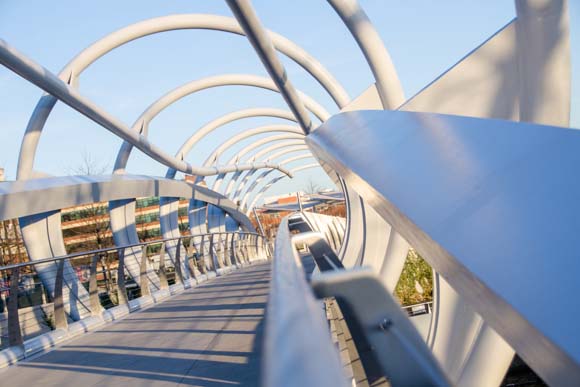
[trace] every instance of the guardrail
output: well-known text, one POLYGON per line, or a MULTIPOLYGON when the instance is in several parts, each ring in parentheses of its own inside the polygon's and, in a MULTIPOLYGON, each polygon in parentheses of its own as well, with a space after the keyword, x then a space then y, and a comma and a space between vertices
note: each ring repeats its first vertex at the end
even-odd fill
POLYGON ((13 264, 0 267, 0 276, 4 285, 0 290, 1 300, 7 310, 6 326, 7 334, 2 336, 4 346, 18 348, 16 357, 43 349, 44 345, 34 345, 22 352, 26 340, 51 331, 70 330, 67 309, 73 308, 78 301, 91 313, 79 321, 81 330, 86 330, 90 320, 95 317, 100 320, 112 320, 164 298, 175 292, 229 271, 233 268, 247 264, 256 259, 266 259, 271 255, 266 238, 259 234, 246 232, 220 232, 177 237, 81 252, 36 261, 13 264), (125 251, 131 248, 141 248, 139 278, 132 278, 125 269, 125 251), (54 281, 54 292, 48 295, 34 280, 36 267, 53 265, 52 274, 43 280, 54 281), (88 297, 79 297, 79 291, 83 286, 88 292, 88 297), (32 306, 23 313, 21 306, 27 302, 32 306), (169 244, 173 244, 172 252, 173 257, 169 257, 169 244), (182 272, 184 267, 189 275, 182 272), (48 299, 53 304, 43 302, 48 299))
POLYGON ((282 220, 276 237, 272 273, 266 319, 266 327, 263 362, 263 386, 295 386, 346 387, 347 383, 336 348, 332 342, 322 302, 316 300, 306 280, 300 259, 294 246, 288 226, 288 217, 282 220))
POLYGON ((566 385, 572 380, 580 380, 580 348, 574 316, 562 316, 558 311, 566 308, 576 288, 576 277, 579 267, 576 255, 577 238, 568 233, 576 227, 575 212, 580 186, 574 180, 580 137, 576 131, 559 127, 429 113, 386 111, 363 111, 337 114, 307 137, 307 142, 324 163, 344 177, 347 184, 427 260, 436 272, 436 298, 428 343, 455 384, 477 379, 492 385, 501 383, 515 352, 549 384, 566 385), (543 149, 541 161, 535 156, 539 144, 551 144, 543 149), (467 348, 464 354, 451 350, 449 345, 467 348))

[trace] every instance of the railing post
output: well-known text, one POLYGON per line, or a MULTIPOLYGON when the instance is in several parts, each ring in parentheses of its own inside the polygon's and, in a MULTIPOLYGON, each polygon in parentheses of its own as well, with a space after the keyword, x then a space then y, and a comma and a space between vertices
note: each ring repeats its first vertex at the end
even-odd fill
POLYGON ((148 261, 147 252, 147 245, 143 245, 142 250, 140 266, 140 282, 141 296, 149 296, 151 293, 149 285, 148 270, 147 259, 148 261))
POLYGON ((266 259, 266 257, 264 255, 264 239, 261 235, 257 237, 257 242, 259 253, 259 258, 262 259, 266 259))
POLYGON ((214 234, 210 234, 209 237, 210 246, 209 251, 213 269, 216 273, 217 275, 217 269, 220 268, 219 261, 215 252, 214 238, 214 234))
POLYGON ((124 262, 125 248, 120 248, 122 249, 118 249, 118 258, 117 281, 117 296, 119 305, 124 305, 128 304, 128 299, 126 291, 125 283, 124 262))
POLYGON ((66 329, 68 325, 64 305, 63 293, 64 277, 64 268, 65 260, 61 259, 57 264, 57 271, 55 279, 55 285, 53 301, 55 329, 66 329))
POLYGON ((236 235, 235 233, 231 233, 232 236, 230 240, 230 259, 236 266, 240 266, 238 261, 236 258, 236 235))
POLYGON ((229 256, 229 252, 228 235, 227 233, 220 233, 220 240, 222 241, 221 246, 222 244, 222 253, 223 259, 225 266, 232 266, 232 263, 229 256))
POLYGON ((223 240, 223 252, 224 262, 226 266, 232 266, 232 264, 231 260, 229 256, 229 252, 228 235, 226 232, 225 235, 219 237, 223 240))
POLYGON ((195 242, 195 236, 192 236, 192 242, 195 247, 197 255, 196 264, 197 267, 201 274, 206 274, 207 272, 207 268, 205 258, 204 249, 204 245, 203 247, 204 240, 203 235, 200 245, 198 245, 202 248, 198 248, 196 244, 195 246, 194 240, 195 242))
POLYGON ((217 234, 219 241, 219 252, 218 257, 220 264, 221 267, 225 267, 228 266, 227 263, 225 256, 225 252, 224 243, 223 237, 221 233, 217 234))
POLYGON ((168 288, 168 283, 165 266, 165 248, 166 250, 165 242, 162 242, 161 245, 159 253, 159 270, 158 274, 160 281, 160 289, 164 289, 168 288))
POLYGON ((190 273, 191 277, 192 277, 197 280, 198 276, 197 274, 199 270, 198 267, 197 261, 194 257, 194 250, 196 250, 194 244, 194 239, 192 236, 189 241, 189 247, 186 251, 186 257, 187 267, 190 273))
POLYGON ((23 340, 20 325, 18 306, 18 293, 19 271, 19 266, 11 270, 10 295, 7 306, 8 312, 8 336, 9 346, 23 346, 23 340))
POLYGON ((177 241, 176 247, 175 258, 175 264, 176 284, 178 280, 180 284, 184 284, 184 282, 181 263, 181 239, 180 237, 177 241))
POLYGON ((90 269, 89 288, 90 307, 92 315, 99 315, 102 309, 98 293, 97 270, 97 265, 99 260, 99 256, 100 255, 96 254, 92 257, 90 269))
POLYGON ((255 261, 258 257, 257 244, 257 236, 253 234, 252 234, 250 238, 252 256, 255 261))
POLYGON ((241 242, 242 240, 241 249, 242 259, 247 263, 249 263, 247 247, 248 245, 248 236, 247 234, 243 234, 242 237, 241 242))
POLYGON ((201 241, 200 245, 201 249, 201 255, 204 269, 204 273, 208 272, 207 271, 207 268, 211 266, 211 265, 208 264, 208 260, 206 256, 206 240, 205 235, 202 235, 201 237, 201 241))

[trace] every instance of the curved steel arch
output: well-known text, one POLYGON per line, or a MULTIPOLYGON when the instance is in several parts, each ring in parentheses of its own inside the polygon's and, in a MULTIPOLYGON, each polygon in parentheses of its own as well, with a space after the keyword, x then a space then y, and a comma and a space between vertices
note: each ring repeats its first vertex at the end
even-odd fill
MULTIPOLYGON (((236 181, 243 175, 241 174, 245 171, 240 171, 236 172, 232 178, 233 184, 236 184, 236 188, 233 195, 232 200, 236 201, 239 196, 242 187, 248 180, 257 170, 255 170, 251 173, 246 173, 240 182, 236 181)), ((258 152, 252 156, 249 160, 250 162, 254 162, 261 157, 270 152, 277 149, 283 147, 274 145, 264 149, 258 152)), ((272 157, 271 156, 264 158, 269 161, 272 157)), ((226 191, 226 196, 229 196, 230 191, 226 191)), ((233 186, 230 188, 234 188, 233 186)))
MULTIPOLYGON (((283 139, 288 141, 277 143, 265 148, 257 153, 253 156, 255 158, 280 148, 289 147, 305 147, 305 149, 308 149, 303 140, 291 140, 290 136, 283 138, 274 139, 275 136, 270 137, 272 142, 283 139)), ((225 189, 224 194, 229 197, 230 193, 234 190, 238 183, 238 180, 241 175, 243 171, 236 171, 233 175, 225 189)), ((250 149, 245 149, 238 154, 240 158, 247 153, 249 153, 250 149)), ((255 149, 256 147, 252 145, 247 148, 255 149)), ((264 143, 256 145, 262 145, 271 141, 265 141, 264 143)), ((221 174, 217 177, 224 176, 226 174, 221 174)))
MULTIPOLYGON (((174 103, 185 97, 206 89, 224 86, 249 86, 278 92, 274 83, 268 78, 253 75, 243 74, 222 74, 224 75, 212 76, 189 82, 174 89, 164 95, 150 105, 140 116, 132 126, 132 129, 144 136, 148 136, 149 126, 150 122, 159 114, 174 103)), ((326 110, 313 99, 307 95, 299 91, 298 93, 305 102, 306 108, 310 111, 322 122, 326 120, 330 115, 326 110)), ((130 142, 124 142, 121 147, 118 153, 114 169, 115 173, 122 173, 125 169, 133 147, 130 142)))
MULTIPOLYGON (((310 150, 307 146, 299 142, 295 142, 287 141, 289 142, 275 144, 268 147, 261 151, 261 153, 267 153, 277 149, 283 148, 278 152, 274 155, 268 156, 274 158, 282 156, 284 154, 305 150, 310 150)), ((227 192, 232 188, 240 174, 236 173, 233 177, 231 182, 228 186, 227 192)), ((208 205, 208 211, 212 211, 214 213, 218 213, 221 211, 219 209, 215 209, 208 205)), ((214 188, 217 186, 218 189, 221 182, 216 180, 214 184, 214 188)), ((227 218, 223 221, 226 225, 226 231, 227 229, 227 218)), ((225 215, 222 210, 222 215, 225 216, 225 215)))
MULTIPOLYGON (((59 74, 59 78, 73 86, 77 87, 77 81, 80 74, 95 61, 114 49, 124 44, 142 37, 162 32, 183 29, 207 29, 245 35, 235 19, 227 17, 214 15, 193 15, 173 15, 150 19, 128 26, 110 34, 96 42, 84 50, 69 62, 59 74)), ((322 65, 305 51, 291 41, 273 32, 267 31, 275 47, 302 67, 317 80, 336 102, 339 107, 345 106, 350 99, 342 87, 322 65)), ((26 179, 31 177, 38 144, 46 121, 57 101, 53 95, 43 95, 36 106, 27 126, 21 145, 17 174, 17 179, 26 179)))
POLYGON ((326 0, 340 17, 351 33, 362 52, 373 74, 376 81, 376 86, 384 109, 395 109, 401 105, 405 100, 402 86, 389 54, 380 36, 364 11, 359 5, 357 0, 326 0))
MULTIPOLYGON (((249 180, 258 170, 253 170, 248 173, 244 176, 242 180, 239 184, 232 198, 233 202, 237 202, 245 185, 249 182, 249 180)), ((273 160, 287 153, 295 151, 294 147, 287 149, 283 149, 273 154, 266 156, 265 159, 269 160, 273 160)), ((254 155, 250 160, 254 161, 265 154, 278 148, 275 147, 270 147, 259 152, 254 155)), ((309 147, 307 152, 312 156, 309 147)), ((287 163, 291 161, 287 161, 287 163)))
MULTIPOLYGON (((205 205, 199 202, 191 205, 196 207, 197 215, 196 220, 200 225, 203 221, 207 222, 208 231, 221 231, 235 229, 233 221, 228 223, 228 218, 226 213, 221 209, 211 205, 206 205, 205 220, 203 217, 203 210, 200 209, 205 205)), ((270 158, 275 158, 290 152, 300 150, 309 150, 304 143, 300 143, 300 147, 288 145, 288 143, 281 143, 272 145, 256 153, 250 160, 254 161, 264 154, 280 148, 287 147, 284 151, 279 152, 275 155, 268 156, 270 158)), ((278 140, 282 138, 291 138, 291 135, 280 135, 269 137, 243 148, 239 153, 233 156, 229 163, 238 160, 250 151, 263 144, 278 140)), ((216 179, 214 183, 214 188, 220 186, 221 180, 216 179)), ((233 184, 239 175, 235 174, 232 180, 233 184)), ((207 159, 211 161, 211 157, 207 159)))
MULTIPOLYGON (((248 212, 254 207, 257 202, 265 193, 269 189, 276 183, 287 176, 283 175, 274 178, 266 184, 262 188, 256 195, 248 207, 248 212)), ((298 167, 291 170, 293 174, 297 173, 301 171, 318 167, 322 167, 317 163, 310 164, 298 167)))
MULTIPOLYGON (((95 202, 120 201, 137 197, 170 195, 180 197, 195 197, 221 207, 247 230, 253 230, 252 224, 244 214, 238 211, 236 206, 222 195, 205 188, 169 179, 130 175, 108 176, 73 176, 4 183, 0 197, 3 204, 0 219, 19 218, 22 234, 31 261, 50 257, 63 256, 67 254, 61 229, 61 220, 60 209, 95 202), (51 200, 38 200, 39 196, 51 200)), ((70 313, 77 318, 89 312, 84 297, 88 294, 73 280, 76 278, 72 269, 67 269, 66 282, 78 299, 78 303, 71 300, 70 313)), ((53 272, 54 266, 49 264, 38 267, 39 273, 48 290, 53 291, 54 281, 47 279, 53 272)), ((140 267, 128 249, 126 269, 138 283, 140 267)), ((155 274, 149 272, 153 286, 157 283, 155 274)), ((114 207, 110 212, 113 218, 114 207)))
MULTIPOLYGON (((187 139, 176 153, 176 157, 179 158, 184 159, 194 146, 199 141, 208 134, 222 126, 231 122, 245 118, 258 117, 271 117, 285 119, 296 123, 296 119, 292 113, 286 110, 273 108, 253 108, 251 109, 245 109, 229 113, 211 121, 195 132, 192 136, 187 139)), ((178 170, 171 168, 169 168, 166 174, 166 178, 174 178, 178 170)))
MULTIPOLYGON (((264 178, 270 174, 272 170, 267 170, 262 172, 252 183, 246 190, 245 194, 242 197, 241 201, 240 208, 244 208, 246 203, 249 198, 249 196, 256 187, 264 178)), ((279 163, 283 165, 296 161, 310 158, 314 158, 312 154, 300 154, 302 155, 297 155, 289 158, 279 163)))
POLYGON ((239 142, 251 137, 262 134, 276 132, 283 132, 295 134, 299 136, 302 135, 302 131, 298 127, 287 125, 268 125, 244 131, 230 138, 217 147, 207 158, 203 165, 208 166, 218 162, 219 156, 229 148, 239 142))
MULTIPOLYGON (((191 200, 189 208, 191 213, 196 213, 190 217, 190 228, 193 233, 198 232, 205 232, 203 228, 206 224, 209 232, 215 228, 213 224, 217 223, 221 232, 225 229, 227 213, 220 208, 199 200, 191 200)), ((203 165, 210 166, 215 162, 221 153, 234 144, 249 137, 261 134, 275 132, 286 132, 287 134, 280 137, 289 138, 291 134, 297 138, 303 137, 302 131, 298 128, 288 125, 267 125, 242 132, 225 141, 210 154, 203 165)), ((179 235, 178 206, 179 198, 162 198, 160 201, 160 207, 161 231, 164 238, 172 238, 179 235)), ((174 254, 173 250, 173 246, 170 246, 169 255, 174 254)))
MULTIPOLYGON (((190 226, 193 231, 198 232, 207 231, 202 228, 207 224, 208 231, 216 221, 220 229, 225 226, 226 222, 225 215, 227 215, 218 209, 199 201, 190 203, 190 213, 195 213, 194 217, 190 219, 190 226), (213 214, 210 218, 210 212, 213 214)), ((238 160, 245 155, 260 146, 272 142, 288 139, 298 139, 295 140, 273 145, 257 153, 258 154, 280 148, 284 146, 299 145, 306 148, 304 143, 302 134, 290 133, 285 134, 276 135, 261 139, 252 144, 248 145, 235 155, 230 161, 238 160)), ((240 176, 236 173, 233 178, 240 176)), ((219 186, 221 182, 216 180, 219 186)))

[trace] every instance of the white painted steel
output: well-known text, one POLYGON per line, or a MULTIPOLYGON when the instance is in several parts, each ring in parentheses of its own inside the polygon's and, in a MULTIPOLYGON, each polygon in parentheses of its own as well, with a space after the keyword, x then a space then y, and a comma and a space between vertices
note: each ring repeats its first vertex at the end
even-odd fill
POLYGON ((266 320, 266 326, 264 354, 263 383, 267 386, 304 386, 308 385, 326 387, 346 387, 347 383, 337 351, 329 335, 327 322, 320 304, 315 300, 310 287, 306 282, 298 255, 290 238, 288 227, 288 217, 282 220, 277 232, 266 320))
MULTIPOLYGON (((186 29, 204 29, 220 31, 241 35, 245 34, 235 19, 223 16, 203 14, 187 14, 183 15, 173 15, 150 19, 128 26, 112 33, 92 44, 71 60, 59 74, 59 78, 76 88, 78 84, 78 78, 83 71, 95 61, 114 49, 134 40, 150 35, 167 31, 186 29)), ((270 38, 277 49, 295 61, 314 77, 326 90, 340 107, 348 103, 349 97, 342 87, 324 67, 314 58, 301 48, 291 41, 273 32, 269 31, 270 38)), ((39 101, 27 126, 21 147, 17 174, 19 180, 32 177, 33 166, 37 148, 44 125, 57 100, 52 95, 44 95, 39 101)))
MULTIPOLYGON (((575 175, 577 153, 574 149, 580 142, 579 132, 565 128, 426 113, 367 111, 344 113, 334 117, 307 138, 314 151, 356 187, 358 193, 368 202, 411 243, 485 321, 504 338, 545 381, 558 384, 580 376, 580 346, 576 341, 574 319, 553 319, 570 301, 565 295, 572 291, 575 260, 572 234, 574 229, 577 185, 569 176, 575 175), (367 169, 370 161, 381 164, 380 170, 367 169), (390 128, 388 136, 379 136, 386 126, 390 128), (424 200, 425 187, 429 187, 429 201, 424 200), (546 265, 545 256, 551 256, 553 261, 546 265), (510 275, 506 273, 521 273, 525 267, 525 275, 510 275), (536 157, 539 148, 543 157, 536 157), (564 247, 559 240, 568 240, 564 247), (450 145, 455 151, 449 154, 450 145), (557 278, 558 286, 552 284, 557 278)), ((478 346, 469 351, 480 359, 478 346)))
POLYGON ((306 135, 312 130, 312 121, 303 101, 288 78, 288 74, 279 58, 275 48, 267 31, 262 25, 249 0, 226 0, 228 5, 244 31, 246 35, 279 91, 284 98, 288 106, 293 113, 302 129, 306 135))

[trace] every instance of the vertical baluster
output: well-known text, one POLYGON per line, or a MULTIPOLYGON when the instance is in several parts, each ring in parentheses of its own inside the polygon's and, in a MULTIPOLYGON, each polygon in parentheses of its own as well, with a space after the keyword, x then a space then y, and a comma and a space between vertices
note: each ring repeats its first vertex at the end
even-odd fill
POLYGON ((165 242, 162 242, 161 245, 159 253, 159 271, 158 275, 160 280, 160 289, 164 289, 168 288, 168 283, 165 266, 165 242))
POLYGON ((140 282, 141 296, 149 296, 151 293, 149 285, 148 268, 147 245, 143 245, 142 250, 140 266, 140 282))
POLYGON ((258 251, 258 258, 262 260, 263 259, 264 259, 263 249, 263 245, 262 238, 259 234, 256 238, 256 242, 258 251))
POLYGON ((17 267, 11 270, 10 285, 10 296, 7 307, 8 311, 8 336, 10 346, 23 346, 23 340, 20 326, 20 322, 18 310, 18 286, 20 269, 17 267))
POLYGON ((186 251, 186 259, 187 265, 186 265, 190 273, 191 277, 192 277, 197 280, 198 277, 197 272, 198 272, 197 267, 197 261, 194 257, 195 250, 194 243, 194 238, 190 236, 189 243, 189 247, 186 251))
POLYGON ((246 242, 247 236, 246 234, 242 234, 240 240, 240 252, 242 259, 246 264, 247 262, 246 247, 247 243, 246 242))
POLYGON ((200 245, 201 249, 201 255, 204 269, 204 273, 206 273, 209 266, 206 255, 206 251, 205 244, 206 243, 205 239, 205 235, 202 235, 201 237, 201 241, 200 245))
POLYGON ((233 233, 230 233, 226 234, 226 241, 228 254, 228 258, 232 266, 237 266, 237 264, 234 258, 233 253, 232 247, 233 237, 234 237, 233 233))
POLYGON ((199 246, 202 248, 197 248, 197 245, 195 245, 195 236, 192 236, 192 242, 195 247, 197 255, 197 257, 196 264, 201 274, 206 274, 207 270, 207 268, 205 262, 205 258, 203 244, 204 241, 202 236, 202 240, 199 246))
POLYGON ((254 235, 250 234, 248 237, 248 245, 249 257, 250 261, 251 261, 255 260, 256 256, 255 251, 254 235))
POLYGON ((100 257, 97 253, 92 257, 90 269, 89 288, 90 307, 92 315, 98 315, 101 313, 102 309, 98 293, 97 272, 97 265, 100 257))
POLYGON ((255 261, 258 257, 257 256, 257 244, 256 246, 257 239, 255 235, 251 235, 251 244, 252 256, 255 261))
POLYGON ((214 235, 210 233, 209 238, 210 245, 209 250, 209 252, 212 264, 213 271, 217 274, 217 270, 220 266, 215 253, 214 239, 214 235))
POLYGON ((184 284, 184 282, 181 263, 181 239, 180 237, 177 241, 176 247, 175 258, 175 267, 176 283, 178 282, 182 284, 184 284))
POLYGON ((228 255, 229 254, 228 243, 228 238, 226 233, 220 233, 220 240, 222 241, 223 259, 225 266, 231 266, 231 262, 228 255))
POLYGON ((128 300, 125 283, 124 263, 125 249, 118 249, 118 258, 117 281, 117 296, 119 305, 124 305, 128 304, 128 300))
POLYGON ((66 316, 65 312, 63 295, 64 275, 64 270, 65 260, 63 259, 57 263, 57 271, 55 279, 54 297, 53 299, 54 315, 55 329, 66 329, 68 325, 66 316))
POLYGON ((231 251, 231 255, 233 262, 235 262, 236 265, 241 266, 236 253, 236 241, 237 235, 236 233, 232 233, 231 236, 231 245, 230 249, 231 251))

